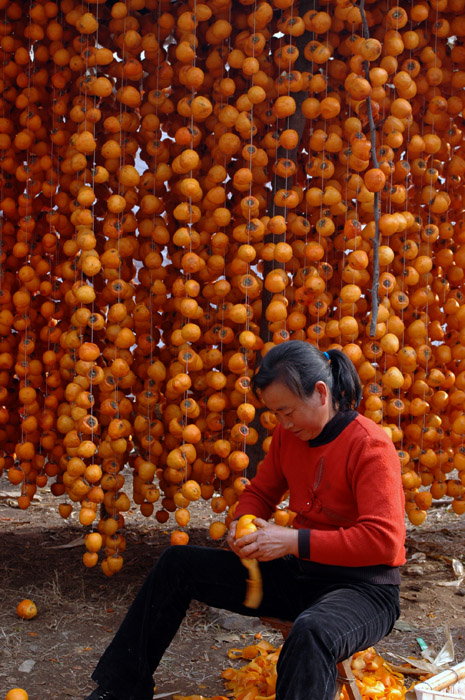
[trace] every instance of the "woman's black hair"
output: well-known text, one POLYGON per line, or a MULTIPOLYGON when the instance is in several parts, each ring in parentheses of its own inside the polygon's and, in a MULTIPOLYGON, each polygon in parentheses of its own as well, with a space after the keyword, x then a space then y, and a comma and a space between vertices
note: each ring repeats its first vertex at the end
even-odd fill
POLYGON ((330 390, 334 408, 340 411, 344 411, 357 408, 362 397, 362 388, 358 374, 351 360, 340 350, 332 349, 324 353, 309 343, 295 340, 282 343, 271 348, 263 358, 258 371, 252 380, 253 388, 258 389, 264 389, 274 382, 280 382, 300 398, 308 398, 313 394, 317 381, 323 381, 330 390))

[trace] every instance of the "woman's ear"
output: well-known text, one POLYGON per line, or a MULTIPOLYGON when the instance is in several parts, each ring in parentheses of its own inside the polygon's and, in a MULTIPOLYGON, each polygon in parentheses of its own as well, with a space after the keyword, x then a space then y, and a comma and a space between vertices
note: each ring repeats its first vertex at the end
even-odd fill
POLYGON ((322 381, 316 382, 314 391, 318 393, 319 398, 320 396, 321 405, 325 405, 329 401, 330 395, 329 390, 326 384, 322 381))

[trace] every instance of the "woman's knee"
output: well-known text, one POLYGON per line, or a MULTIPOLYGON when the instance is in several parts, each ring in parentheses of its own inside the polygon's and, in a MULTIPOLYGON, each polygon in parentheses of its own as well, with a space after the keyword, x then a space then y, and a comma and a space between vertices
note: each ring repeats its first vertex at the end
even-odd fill
POLYGON ((164 569, 173 571, 186 566, 190 553, 189 545, 183 546, 170 545, 164 550, 155 564, 155 568, 159 567, 164 569))
POLYGON ((294 621, 288 637, 289 641, 294 642, 299 645, 303 644, 307 647, 323 649, 332 654, 333 652, 333 637, 326 626, 313 611, 309 609, 302 612, 294 621))
POLYGON ((218 551, 193 545, 169 545, 160 556, 155 567, 159 566, 166 572, 179 572, 188 571, 191 578, 195 577, 195 573, 204 571, 205 567, 209 564, 210 560, 218 551))

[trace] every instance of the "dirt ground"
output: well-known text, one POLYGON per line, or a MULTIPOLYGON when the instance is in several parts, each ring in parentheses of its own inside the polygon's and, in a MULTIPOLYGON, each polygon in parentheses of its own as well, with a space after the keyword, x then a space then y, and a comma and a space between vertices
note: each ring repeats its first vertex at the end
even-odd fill
MULTIPOLYGON (((2 478, 0 487, 0 700, 13 686, 27 689, 30 700, 82 700, 94 686, 90 675, 101 653, 111 638, 135 593, 157 556, 169 543, 170 523, 162 526, 153 519, 143 518, 136 510, 127 514, 125 532, 128 545, 123 570, 108 580, 98 568, 87 569, 81 564, 83 530, 74 514, 65 523, 57 512, 57 502, 46 489, 36 495, 30 508, 24 512, 17 508, 12 487, 2 478), (15 605, 24 598, 34 599, 39 611, 37 617, 29 621, 18 619, 15 605)), ((445 625, 449 625, 454 648, 454 664, 465 659, 465 582, 460 581, 464 563, 465 517, 455 516, 446 505, 431 508, 426 523, 420 528, 408 527, 408 563, 403 567, 402 614, 393 632, 377 646, 377 651, 389 661, 402 665, 399 655, 420 657, 420 650, 416 638, 421 637, 438 652, 446 641, 445 625)), ((256 633, 277 646, 281 643, 281 636, 264 627, 258 619, 232 615, 194 603, 155 675, 156 695, 172 693, 204 695, 226 694, 220 671, 232 665, 226 654, 229 648, 253 644, 256 633)), ((208 538, 208 527, 213 517, 209 504, 202 501, 192 505, 191 543, 218 546, 208 538)))

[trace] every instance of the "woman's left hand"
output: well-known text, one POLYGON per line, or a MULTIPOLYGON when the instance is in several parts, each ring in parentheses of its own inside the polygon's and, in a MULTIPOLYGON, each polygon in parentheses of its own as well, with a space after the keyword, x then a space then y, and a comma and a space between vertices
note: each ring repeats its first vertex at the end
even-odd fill
POLYGON ((282 557, 286 555, 291 554, 298 556, 298 531, 294 529, 274 524, 260 518, 256 518, 253 522, 257 526, 257 531, 244 536, 234 542, 234 549, 241 558, 247 558, 256 559, 259 561, 267 561, 282 557))

